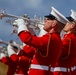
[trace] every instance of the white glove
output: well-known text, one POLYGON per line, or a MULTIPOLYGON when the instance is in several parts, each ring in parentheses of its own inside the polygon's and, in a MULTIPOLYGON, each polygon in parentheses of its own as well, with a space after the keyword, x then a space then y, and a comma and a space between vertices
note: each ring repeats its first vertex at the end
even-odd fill
POLYGON ((28 24, 26 23, 25 22, 23 19, 18 19, 14 21, 13 25, 17 25, 18 27, 18 34, 22 31, 27 30, 28 32, 28 29, 26 25, 28 24))
POLYGON ((11 45, 9 44, 7 47, 8 56, 10 57, 12 54, 16 54, 16 53, 11 45))
POLYGON ((15 24, 17 24, 18 28, 20 25, 25 25, 25 23, 23 19, 18 19, 16 20, 15 20, 13 24, 17 25, 15 24))
POLYGON ((1 59, 6 56, 4 53, 0 53, 0 59, 1 59))
POLYGON ((19 44, 14 41, 13 42, 12 44, 16 47, 18 48, 18 50, 17 55, 20 51, 20 49, 21 49, 19 44))
POLYGON ((39 25, 40 31, 38 35, 39 37, 45 35, 47 33, 43 28, 44 26, 43 25, 39 25))

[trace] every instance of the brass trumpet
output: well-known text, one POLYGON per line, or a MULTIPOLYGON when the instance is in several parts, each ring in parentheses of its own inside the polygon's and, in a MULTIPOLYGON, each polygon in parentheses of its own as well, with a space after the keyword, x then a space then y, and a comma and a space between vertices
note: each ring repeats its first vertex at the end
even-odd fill
POLYGON ((17 19, 20 18, 25 20, 26 21, 36 23, 40 23, 40 20, 36 19, 33 19, 21 17, 14 15, 6 13, 5 12, 3 9, 0 13, 0 17, 3 18, 4 17, 8 17, 17 19))
POLYGON ((9 44, 14 45, 12 43, 6 42, 5 42, 0 39, 0 44, 4 44, 7 45, 9 44))
POLYGON ((3 9, 0 14, 0 17, 3 17, 1 18, 6 17, 14 18, 14 20, 10 20, 8 20, 5 22, 12 24, 10 25, 14 26, 13 32, 13 34, 16 28, 16 25, 14 25, 13 24, 14 21, 16 19, 20 18, 26 20, 24 21, 28 23, 27 26, 29 28, 34 28, 32 29, 40 30, 39 25, 40 23, 40 25, 44 25, 42 20, 41 20, 37 18, 36 17, 35 15, 34 19, 31 19, 27 17, 27 15, 24 16, 26 17, 22 16, 24 17, 20 17, 15 15, 5 13, 5 11, 3 9))
MULTIPOLYGON (((9 42, 2 41, 0 38, 0 44, 9 45, 9 44, 14 47, 17 47, 13 44, 13 40, 9 40, 11 41, 9 42)), ((23 44, 19 44, 17 43, 19 46, 23 44)))

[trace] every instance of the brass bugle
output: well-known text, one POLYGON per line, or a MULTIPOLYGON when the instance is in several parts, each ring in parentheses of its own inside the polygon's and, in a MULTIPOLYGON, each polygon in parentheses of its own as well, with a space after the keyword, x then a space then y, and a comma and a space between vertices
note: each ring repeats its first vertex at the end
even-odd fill
MULTIPOLYGON (((0 44, 2 44, 9 45, 9 44, 14 47, 15 45, 11 42, 7 42, 0 40, 0 44)), ((18 45, 20 45, 19 43, 18 45)))
POLYGON ((39 23, 40 21, 36 19, 30 19, 22 17, 20 17, 15 15, 3 13, 0 13, 1 16, 2 14, 2 17, 8 17, 17 19, 20 18, 30 22, 39 23))
POLYGON ((14 44, 2 41, 1 40, 1 44, 4 44, 8 46, 10 44, 12 46, 14 47, 12 48, 17 48, 14 44))
POLYGON ((5 42, 1 40, 0 39, 0 44, 2 44, 9 45, 7 44, 13 45, 13 44, 6 42, 5 42))
MULTIPOLYGON (((13 40, 11 40, 8 42, 2 41, 0 38, 0 44, 2 44, 9 45, 9 44, 13 46, 16 46, 13 44, 13 40)), ((18 43, 16 44, 21 45, 23 44, 18 44, 18 43)))
MULTIPOLYGON (((27 26, 27 27, 31 28, 35 28, 38 27, 34 24, 30 24, 28 25, 27 26)), ((13 21, 11 20, 6 20, 6 22, 13 26, 14 26, 13 23, 13 21)), ((15 24, 15 26, 16 26, 16 25, 15 24)))
POLYGON ((17 19, 20 18, 26 20, 24 21, 32 22, 38 24, 42 24, 43 25, 45 24, 41 23, 41 20, 37 19, 24 18, 24 17, 14 15, 6 13, 5 14, 5 10, 1 10, 3 11, 0 11, 1 12, 0 15, 1 19, 3 17, 8 17, 17 19))

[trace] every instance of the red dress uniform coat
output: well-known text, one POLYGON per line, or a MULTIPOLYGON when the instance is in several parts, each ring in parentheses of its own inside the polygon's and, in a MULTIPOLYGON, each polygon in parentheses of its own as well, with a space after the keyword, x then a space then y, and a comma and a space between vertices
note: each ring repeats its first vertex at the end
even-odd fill
POLYGON ((26 45, 25 47, 24 45, 24 50, 21 50, 18 55, 14 54, 12 54, 10 58, 17 64, 17 68, 15 73, 18 74, 20 74, 27 75, 31 61, 35 52, 35 50, 33 49, 36 49, 30 46, 26 45))
POLYGON ((26 56, 32 60, 33 57, 35 53, 36 50, 37 49, 31 46, 27 45, 23 47, 24 53, 26 53, 26 56))
POLYGON ((72 33, 71 34, 65 34, 64 38, 63 38, 62 52, 61 52, 61 56, 60 56, 59 60, 56 65, 57 67, 54 68, 60 67, 63 68, 63 70, 61 69, 60 71, 57 71, 57 70, 54 72, 54 75, 76 75, 76 74, 74 74, 74 70, 75 70, 75 64, 76 64, 76 34, 72 33), (61 71, 62 70, 62 71, 61 71))
POLYGON ((7 57, 3 57, 1 60, 1 62, 7 65, 8 65, 8 69, 6 75, 14 75, 16 69, 16 65, 10 58, 6 56, 7 57))
POLYGON ((49 33, 41 37, 33 36, 27 31, 22 31, 19 35, 19 36, 22 41, 23 42, 27 44, 36 48, 37 49, 34 57, 30 68, 29 75, 48 75, 50 71, 50 68, 48 67, 55 65, 55 64, 57 61, 60 55, 62 42, 61 43, 60 34, 58 33, 49 34, 49 33))

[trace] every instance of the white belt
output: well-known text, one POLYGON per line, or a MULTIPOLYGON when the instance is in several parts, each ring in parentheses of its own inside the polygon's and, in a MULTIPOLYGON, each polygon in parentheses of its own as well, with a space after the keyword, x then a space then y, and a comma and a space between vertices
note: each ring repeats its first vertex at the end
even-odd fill
MULTIPOLYGON (((76 66, 70 68, 60 67, 53 67, 55 68, 51 67, 50 66, 50 71, 53 72, 57 71, 66 72, 70 72, 70 69, 72 71, 76 70, 76 66)), ((31 64, 30 68, 35 69, 44 70, 48 71, 49 70, 49 66, 39 65, 35 64, 31 64)))
POLYGON ((61 67, 57 67, 53 68, 51 67, 50 71, 54 72, 57 71, 68 72, 70 72, 70 69, 72 71, 76 70, 76 66, 69 68, 61 67))
POLYGON ((59 67, 52 68, 52 66, 50 70, 51 72, 60 71, 65 72, 69 72, 71 70, 69 68, 59 67))
POLYGON ((48 71, 49 70, 49 66, 39 65, 35 64, 31 64, 30 68, 35 69, 43 70, 47 70, 48 71))
POLYGON ((76 66, 72 67, 71 66, 71 71, 72 71, 76 70, 76 66))

